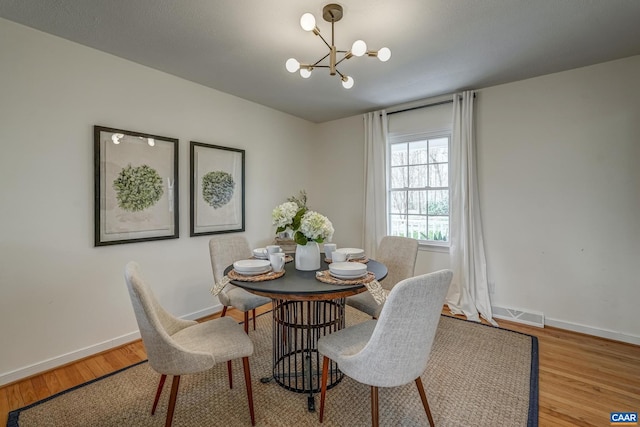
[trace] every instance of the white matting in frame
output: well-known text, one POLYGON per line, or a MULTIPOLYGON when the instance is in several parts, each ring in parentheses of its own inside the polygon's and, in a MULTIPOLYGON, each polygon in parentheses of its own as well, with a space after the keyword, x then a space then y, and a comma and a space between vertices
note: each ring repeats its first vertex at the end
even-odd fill
POLYGON ((244 193, 245 185, 244 167, 245 159, 245 150, 201 143, 192 141, 190 145, 191 187, 190 199, 191 203, 190 236, 245 231, 245 224, 244 193))

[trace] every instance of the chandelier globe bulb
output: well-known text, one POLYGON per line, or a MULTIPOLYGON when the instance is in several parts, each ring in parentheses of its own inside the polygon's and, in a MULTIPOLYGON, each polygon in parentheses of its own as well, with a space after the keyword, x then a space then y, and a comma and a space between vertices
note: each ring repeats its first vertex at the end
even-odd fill
POLYGON ((378 51, 378 55, 377 56, 380 61, 385 62, 389 60, 391 56, 391 52, 389 48, 385 47, 383 47, 378 51))
POLYGON ((286 65, 286 69, 291 73, 294 73, 300 69, 300 63, 294 58, 289 58, 286 62, 285 67, 286 65))
POLYGON ((308 13, 303 14, 300 20, 300 24, 303 30, 308 31, 312 31, 316 26, 316 22, 315 18, 313 14, 306 12, 308 13))
POLYGON ((354 79, 350 76, 344 76, 342 79, 342 84, 345 89, 349 89, 353 87, 354 83, 354 79))
POLYGON ((367 47, 366 43, 362 40, 356 40, 353 44, 351 50, 351 51, 355 56, 359 57, 363 56, 366 52, 367 51, 367 47))

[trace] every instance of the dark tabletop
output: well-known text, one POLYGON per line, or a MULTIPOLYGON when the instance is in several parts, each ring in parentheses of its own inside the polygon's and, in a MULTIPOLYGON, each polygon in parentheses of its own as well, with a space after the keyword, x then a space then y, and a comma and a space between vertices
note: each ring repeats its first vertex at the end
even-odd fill
MULTIPOLYGON (((295 260, 285 264, 285 274, 281 278, 259 282, 246 282, 233 280, 231 283, 248 291, 273 298, 299 300, 319 300, 341 298, 359 293, 366 289, 363 284, 353 285, 334 285, 321 282, 315 278, 316 271, 300 271, 295 269, 295 260)), ((386 265, 371 259, 367 264, 367 270, 373 273, 377 280, 381 280, 387 276, 386 265)), ((322 260, 320 270, 327 270, 329 265, 322 260)), ((225 274, 232 270, 232 264, 225 269, 225 274)))

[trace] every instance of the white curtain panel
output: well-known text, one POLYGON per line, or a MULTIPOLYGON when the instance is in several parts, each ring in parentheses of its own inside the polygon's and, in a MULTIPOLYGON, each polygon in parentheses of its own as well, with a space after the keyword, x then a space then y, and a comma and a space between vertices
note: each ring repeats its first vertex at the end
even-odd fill
POLYGON ((474 91, 466 91, 461 94, 454 94, 454 104, 451 155, 451 163, 450 167, 453 172, 451 181, 451 226, 450 257, 451 269, 455 273, 445 302, 454 314, 463 314, 470 320, 479 321, 478 313, 489 322, 496 325, 493 319, 487 281, 486 264, 480 210, 477 177, 474 126, 474 91))
POLYGON ((387 231, 386 206, 387 185, 386 170, 387 137, 388 129, 387 115, 385 110, 381 110, 364 114, 365 136, 365 189, 364 212, 363 248, 368 257, 375 257, 377 247, 381 239, 385 236, 387 231))

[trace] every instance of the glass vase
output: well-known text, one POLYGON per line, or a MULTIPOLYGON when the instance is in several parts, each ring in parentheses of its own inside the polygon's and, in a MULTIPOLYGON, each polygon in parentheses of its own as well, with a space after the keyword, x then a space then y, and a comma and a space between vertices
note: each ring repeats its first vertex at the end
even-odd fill
POLYGON ((321 265, 320 256, 320 249, 318 243, 314 242, 309 242, 305 245, 298 244, 296 247, 295 260, 295 266, 297 270, 308 271, 319 270, 321 265))

